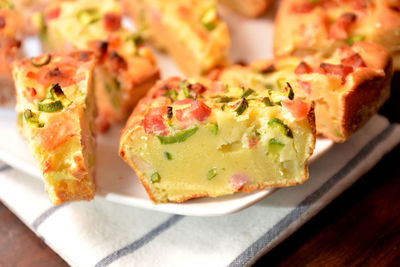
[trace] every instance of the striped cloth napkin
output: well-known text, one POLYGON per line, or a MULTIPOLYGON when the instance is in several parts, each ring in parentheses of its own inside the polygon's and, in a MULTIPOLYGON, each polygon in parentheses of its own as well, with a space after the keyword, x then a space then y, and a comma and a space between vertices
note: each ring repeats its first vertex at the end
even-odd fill
POLYGON ((112 203, 100 198, 88 203, 81 202, 52 207, 43 191, 43 185, 40 181, 0 163, 0 200, 69 264, 73 266, 231 266, 249 265, 271 249, 295 231, 378 162, 383 155, 395 147, 400 141, 400 125, 390 124, 384 117, 376 116, 346 143, 336 145, 310 166, 310 180, 299 186, 281 189, 257 204, 238 213, 217 217, 193 217, 161 213, 112 203))

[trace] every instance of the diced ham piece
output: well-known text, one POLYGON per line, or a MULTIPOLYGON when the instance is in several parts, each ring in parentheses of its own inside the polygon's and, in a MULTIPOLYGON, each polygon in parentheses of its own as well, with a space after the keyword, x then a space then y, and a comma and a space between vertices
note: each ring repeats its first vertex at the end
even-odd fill
POLYGON ((353 68, 348 66, 341 65, 337 65, 326 63, 321 63, 318 72, 322 74, 328 74, 337 75, 341 77, 342 81, 344 84, 347 76, 348 75, 353 72, 353 68))
POLYGON ((348 38, 348 34, 350 27, 356 20, 357 16, 353 13, 348 12, 343 14, 338 18, 336 22, 332 24, 329 30, 329 38, 340 40, 343 40, 348 38))
POLYGON ((192 103, 193 101, 193 99, 189 98, 187 98, 183 100, 179 100, 174 102, 173 101, 174 105, 187 105, 192 103))
POLYGON ((366 65, 361 57, 358 53, 354 53, 354 54, 348 57, 341 59, 341 61, 342 65, 347 66, 353 67, 353 69, 355 69, 361 67, 366 67, 366 65))
POLYGON ((259 138, 251 138, 248 140, 249 146, 250 149, 256 148, 259 140, 257 139, 259 138))
POLYGON ((295 74, 299 75, 304 74, 308 74, 313 72, 313 68, 306 63, 307 62, 301 61, 297 67, 296 68, 294 72, 295 72, 295 74))
POLYGON ((60 8, 58 7, 53 9, 52 9, 45 12, 44 17, 45 17, 45 21, 47 24, 49 20, 50 22, 50 20, 58 18, 58 17, 60 14, 60 8))
POLYGON ((298 5, 296 5, 291 9, 296 13, 308 13, 312 11, 316 6, 316 4, 310 2, 306 2, 298 5))
POLYGON ((310 83, 305 81, 297 80, 297 81, 300 85, 304 92, 309 95, 310 93, 311 95, 312 87, 311 89, 311 85, 310 83))
POLYGON ((237 174, 232 175, 229 181, 230 187, 236 191, 240 190, 244 186, 250 181, 250 177, 244 174, 237 173, 237 174))
POLYGON ((192 105, 190 109, 191 109, 190 113, 195 119, 199 121, 203 121, 207 119, 211 114, 211 108, 207 106, 207 105, 200 101, 193 101, 192 105))
POLYGON ((298 99, 291 100, 287 99, 281 101, 282 106, 286 108, 292 115, 295 119, 296 120, 301 120, 305 118, 308 114, 309 111, 311 107, 311 105, 298 99))
POLYGON ((146 134, 153 134, 160 135, 164 136, 168 134, 168 129, 164 122, 164 119, 162 115, 167 112, 167 108, 166 106, 164 107, 150 109, 148 113, 144 116, 143 125, 146 134))
POLYGON ((103 20, 103 24, 105 29, 110 32, 118 30, 121 24, 121 16, 117 14, 113 13, 108 13, 104 15, 103 20))

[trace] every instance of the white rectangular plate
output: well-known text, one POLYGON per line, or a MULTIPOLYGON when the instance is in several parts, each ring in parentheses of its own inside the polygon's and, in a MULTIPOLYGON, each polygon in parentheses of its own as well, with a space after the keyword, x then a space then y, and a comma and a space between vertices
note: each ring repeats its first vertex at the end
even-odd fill
MULTIPOLYGON (((228 214, 241 210, 263 199, 276 189, 257 190, 251 193, 240 193, 229 196, 214 198, 204 198, 191 200, 178 204, 154 204, 148 199, 147 195, 135 173, 118 155, 118 144, 122 125, 115 126, 106 134, 99 136, 97 154, 97 174, 98 196, 117 203, 164 212, 177 214, 197 216, 212 216, 228 214)), ((221 9, 221 15, 228 23, 230 30, 232 45, 230 53, 233 60, 252 60, 271 57, 272 37, 273 30, 272 11, 263 18, 254 20, 245 19, 221 9)), ((16 117, 15 112, 10 109, 0 108, 0 159, 15 168, 40 179, 42 176, 35 162, 22 138, 18 133, 15 125, 16 117)), ((155 53, 164 77, 181 74, 172 61, 167 56, 155 53)), ((332 146, 332 142, 326 139, 318 138, 315 151, 312 159, 314 160, 332 146)), ((27 54, 31 56, 39 54, 37 42, 30 39, 24 46, 27 50, 27 54)))

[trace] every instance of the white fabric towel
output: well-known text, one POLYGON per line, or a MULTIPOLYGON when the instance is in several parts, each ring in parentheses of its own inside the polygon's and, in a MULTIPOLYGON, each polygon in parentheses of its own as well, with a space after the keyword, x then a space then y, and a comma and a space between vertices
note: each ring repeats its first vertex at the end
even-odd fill
POLYGON ((299 186, 281 189, 260 202, 238 213, 217 217, 193 217, 160 213, 112 203, 100 198, 88 203, 84 202, 73 203, 55 207, 51 206, 40 181, 0 163, 0 200, 67 262, 73 266, 235 266, 249 265, 291 234, 376 164, 382 157, 400 142, 400 125, 390 124, 384 117, 376 116, 346 143, 336 145, 313 163, 310 167, 310 177, 307 182, 299 186))

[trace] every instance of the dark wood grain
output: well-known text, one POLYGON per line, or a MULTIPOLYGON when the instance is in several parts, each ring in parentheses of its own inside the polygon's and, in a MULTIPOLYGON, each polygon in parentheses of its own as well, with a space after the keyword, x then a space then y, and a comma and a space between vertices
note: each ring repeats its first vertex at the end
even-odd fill
POLYGON ((12 213, 0 202, 0 267, 14 267, 16 266, 23 267, 27 266, 32 267, 55 266, 53 267, 62 266, 69 266, 32 232, 12 213))

